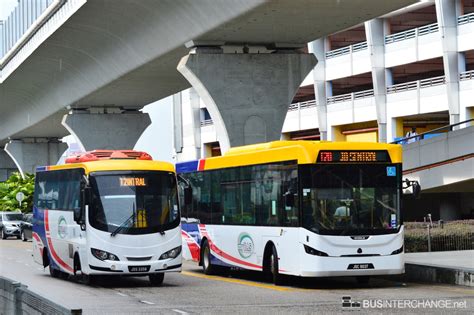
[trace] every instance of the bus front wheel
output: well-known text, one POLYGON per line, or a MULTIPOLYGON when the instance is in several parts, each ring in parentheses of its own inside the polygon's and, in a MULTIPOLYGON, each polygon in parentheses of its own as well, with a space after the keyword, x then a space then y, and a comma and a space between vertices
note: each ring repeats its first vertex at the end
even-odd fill
POLYGON ((212 275, 214 271, 214 267, 211 263, 211 257, 210 248, 207 240, 204 240, 203 245, 202 243, 201 259, 203 270, 206 275, 212 275))
POLYGON ((149 275, 149 279, 150 283, 154 286, 158 286, 162 285, 162 284, 164 280, 164 273, 158 273, 156 274, 151 274, 149 275))
POLYGON ((272 278, 273 283, 276 285, 282 285, 283 283, 282 275, 279 272, 279 267, 278 254, 276 249, 273 245, 269 260, 270 266, 270 270, 272 278))

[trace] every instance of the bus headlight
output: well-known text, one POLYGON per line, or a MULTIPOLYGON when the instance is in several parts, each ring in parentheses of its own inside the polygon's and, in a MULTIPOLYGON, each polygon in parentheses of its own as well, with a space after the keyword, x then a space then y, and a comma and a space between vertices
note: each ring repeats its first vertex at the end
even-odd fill
POLYGON ((404 248, 403 244, 402 247, 392 252, 391 255, 396 255, 402 253, 404 249, 404 248))
POLYGON ((309 246, 305 245, 304 246, 305 250, 307 254, 309 254, 319 256, 328 256, 328 254, 324 252, 317 250, 309 246))
POLYGON ((106 251, 101 250, 93 248, 91 248, 91 252, 94 257, 102 261, 107 260, 119 261, 118 257, 117 256, 106 251))
POLYGON ((176 258, 181 252, 181 246, 179 246, 177 247, 172 249, 162 254, 159 259, 160 260, 171 258, 176 258))

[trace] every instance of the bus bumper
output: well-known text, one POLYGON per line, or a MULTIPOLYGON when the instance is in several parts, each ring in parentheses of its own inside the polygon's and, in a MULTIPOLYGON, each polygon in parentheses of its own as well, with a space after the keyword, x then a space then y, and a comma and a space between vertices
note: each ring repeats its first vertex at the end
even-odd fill
POLYGON ((306 277, 320 277, 343 276, 359 276, 382 275, 387 275, 402 274, 405 272, 404 263, 404 253, 396 255, 360 257, 323 257, 306 255, 302 261, 302 266, 300 275, 306 277))
POLYGON ((91 275, 123 275, 136 276, 147 275, 156 273, 171 272, 180 272, 182 268, 181 256, 176 257, 176 258, 168 260, 161 260, 136 262, 122 261, 102 261, 95 259, 90 260, 87 270, 85 273, 91 275))

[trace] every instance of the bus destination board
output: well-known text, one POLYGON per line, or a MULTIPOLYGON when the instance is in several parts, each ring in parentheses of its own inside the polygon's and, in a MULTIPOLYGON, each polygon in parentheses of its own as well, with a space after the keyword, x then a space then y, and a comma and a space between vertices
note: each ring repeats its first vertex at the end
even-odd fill
POLYGON ((119 178, 120 182, 120 186, 126 186, 124 187, 133 186, 146 186, 145 178, 143 177, 121 177, 119 178))
POLYGON ((388 152, 384 150, 373 151, 369 150, 332 150, 330 151, 324 150, 319 152, 317 162, 322 163, 359 163, 382 162, 391 162, 388 152))

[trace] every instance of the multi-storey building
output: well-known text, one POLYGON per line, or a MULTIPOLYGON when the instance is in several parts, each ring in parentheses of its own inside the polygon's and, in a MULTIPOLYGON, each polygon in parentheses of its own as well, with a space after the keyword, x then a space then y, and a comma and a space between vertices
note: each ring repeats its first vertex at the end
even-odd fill
MULTIPOLYGON (((305 79, 288 110, 282 133, 282 139, 323 139, 339 141, 372 141, 391 142, 402 137, 414 127, 419 134, 444 125, 460 122, 474 117, 474 0, 429 0, 419 2, 413 5, 317 40, 308 44, 307 50, 317 55, 318 63, 312 73, 305 79)), ((201 158, 220 154, 218 139, 210 116, 205 105, 191 88, 175 96, 175 141, 176 159, 180 161, 201 158)), ((474 207, 473 199, 470 195, 462 197, 468 207, 474 207)))

